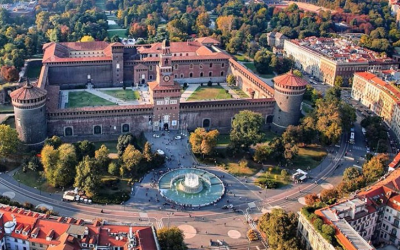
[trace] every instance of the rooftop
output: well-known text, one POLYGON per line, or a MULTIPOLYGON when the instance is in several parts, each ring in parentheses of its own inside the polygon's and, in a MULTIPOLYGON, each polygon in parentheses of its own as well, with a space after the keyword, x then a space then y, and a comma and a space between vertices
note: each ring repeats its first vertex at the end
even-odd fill
POLYGON ((273 78, 274 83, 280 85, 286 86, 301 87, 305 86, 309 83, 304 79, 294 74, 292 70, 290 70, 290 71, 282 75, 277 76, 273 78))
POLYGON ((29 83, 29 80, 23 87, 19 88, 9 94, 12 99, 19 100, 33 100, 46 96, 47 92, 46 90, 39 88, 29 83))

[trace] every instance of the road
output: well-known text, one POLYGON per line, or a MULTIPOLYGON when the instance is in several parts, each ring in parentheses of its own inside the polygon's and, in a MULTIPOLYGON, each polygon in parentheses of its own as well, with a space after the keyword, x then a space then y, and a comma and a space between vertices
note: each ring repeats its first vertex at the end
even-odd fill
MULTIPOLYGON (((311 181, 301 184, 291 184, 280 190, 264 190, 254 185, 246 178, 237 178, 230 175, 218 168, 210 166, 199 166, 219 176, 224 175, 224 181, 227 185, 227 195, 215 206, 206 207, 199 210, 189 210, 179 211, 169 208, 160 208, 163 201, 156 202, 157 189, 151 186, 151 174, 147 175, 142 182, 134 187, 131 199, 123 205, 90 205, 75 203, 61 202, 61 194, 49 194, 23 185, 14 180, 12 172, 0 175, 0 194, 11 196, 16 200, 22 202, 30 202, 36 206, 40 204, 51 207, 62 216, 91 219, 98 218, 109 221, 121 221, 142 224, 152 223, 156 228, 177 225, 187 233, 185 240, 191 249, 196 249, 208 245, 210 240, 224 240, 233 249, 244 249, 239 246, 247 245, 246 231, 254 226, 247 223, 248 216, 244 215, 245 211, 249 211, 249 216, 254 219, 273 207, 281 207, 287 210, 296 211, 302 207, 302 198, 308 193, 318 193, 324 188, 329 188, 339 183, 345 167, 355 164, 350 160, 341 160, 348 148, 346 136, 343 137, 340 147, 332 147, 329 154, 322 162, 320 166, 310 171, 311 181), (244 213, 236 213, 230 210, 224 210, 220 208, 228 201, 244 213), (254 209, 247 209, 250 202, 254 202, 258 206, 254 209), (149 197, 155 197, 149 202, 149 197), (102 208, 104 213, 99 213, 102 208)), ((190 154, 185 136, 182 140, 174 140, 175 132, 171 132, 157 138, 153 137, 151 132, 146 134, 154 150, 162 149, 171 160, 166 162, 166 168, 175 168, 181 165, 188 167, 192 166, 196 163, 190 154)), ((251 243, 250 249, 262 248, 261 243, 251 243)))

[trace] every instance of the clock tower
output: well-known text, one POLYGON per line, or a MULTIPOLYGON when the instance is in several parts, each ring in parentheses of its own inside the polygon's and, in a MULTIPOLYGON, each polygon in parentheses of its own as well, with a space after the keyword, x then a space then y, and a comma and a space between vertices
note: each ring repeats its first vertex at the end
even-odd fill
POLYGON ((170 51, 170 44, 168 40, 164 40, 162 44, 162 52, 159 56, 160 60, 156 70, 157 74, 156 81, 149 83, 150 96, 153 106, 153 115, 149 118, 150 122, 149 123, 153 131, 164 130, 178 130, 180 127, 180 116, 179 118, 180 108, 181 86, 174 81, 172 62, 172 55, 170 51))
POLYGON ((157 68, 157 77, 156 81, 162 86, 170 86, 174 85, 172 62, 172 55, 170 51, 170 43, 167 39, 162 42, 162 52, 160 55, 160 59, 159 64, 157 68))

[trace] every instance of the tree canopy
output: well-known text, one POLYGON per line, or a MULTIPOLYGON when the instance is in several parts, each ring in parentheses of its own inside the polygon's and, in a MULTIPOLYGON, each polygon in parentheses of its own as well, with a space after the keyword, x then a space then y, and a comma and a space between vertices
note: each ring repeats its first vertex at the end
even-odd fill
POLYGON ((210 155, 215 147, 217 142, 217 138, 219 134, 218 130, 212 130, 208 132, 203 128, 198 128, 193 132, 191 133, 189 139, 189 143, 191 144, 192 152, 195 154, 202 154, 204 158, 205 155, 210 155))
POLYGON ((240 150, 241 149, 246 150, 252 145, 258 142, 262 139, 263 135, 261 131, 263 119, 261 114, 251 111, 247 110, 243 110, 234 116, 232 123, 232 127, 230 135, 231 147, 236 150, 240 150))
POLYGON ((1 124, 0 125, 0 158, 8 156, 8 155, 16 153, 20 144, 20 142, 18 138, 18 134, 16 130, 7 125, 1 124))
POLYGON ((184 250, 188 249, 185 243, 184 242, 184 238, 183 231, 181 231, 178 227, 174 227, 168 228, 165 227, 158 230, 157 231, 157 236, 161 249, 166 250, 184 250))

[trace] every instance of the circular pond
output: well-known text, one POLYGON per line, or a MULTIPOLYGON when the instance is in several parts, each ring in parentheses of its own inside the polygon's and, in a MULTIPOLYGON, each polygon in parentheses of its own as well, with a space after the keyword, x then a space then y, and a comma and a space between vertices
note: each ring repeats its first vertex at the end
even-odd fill
POLYGON ((171 202, 181 205, 199 207, 210 205, 220 200, 222 196, 225 192, 225 188, 221 180, 215 175, 205 170, 193 168, 180 168, 168 172, 161 176, 159 180, 159 191, 161 195, 171 202))

